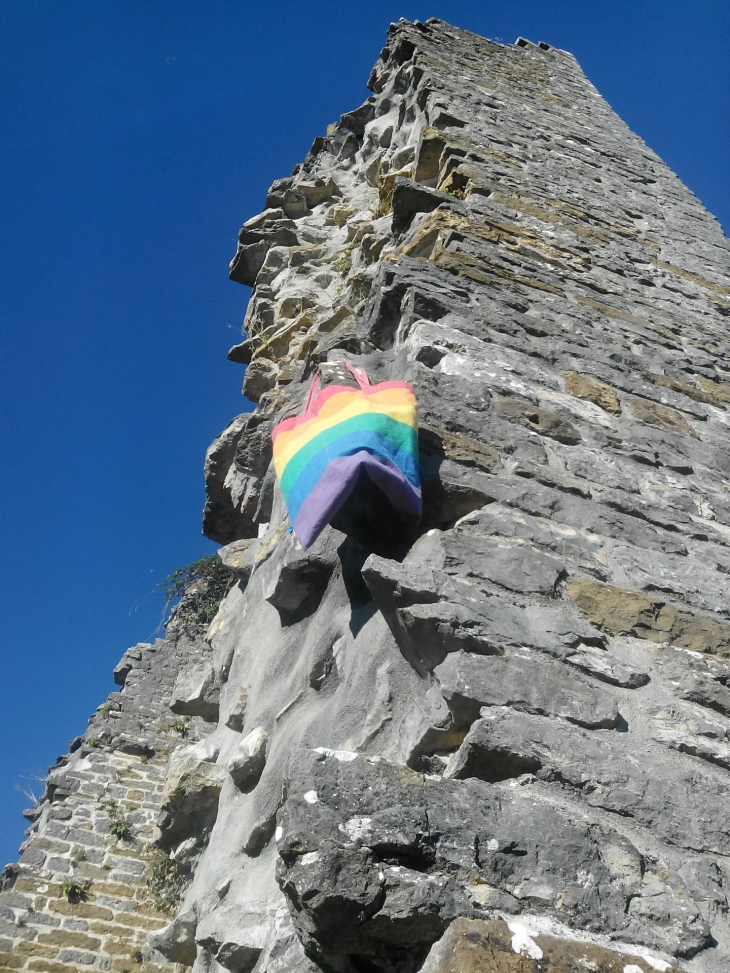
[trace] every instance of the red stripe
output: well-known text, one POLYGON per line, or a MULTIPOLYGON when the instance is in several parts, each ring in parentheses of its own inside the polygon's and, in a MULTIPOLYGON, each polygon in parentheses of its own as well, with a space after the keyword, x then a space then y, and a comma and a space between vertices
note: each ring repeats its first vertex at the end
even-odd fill
POLYGON ((271 434, 274 441, 281 432, 287 432, 294 428, 315 417, 328 399, 343 392, 361 392, 368 395, 387 390, 402 389, 414 393, 413 386, 405 382, 391 381, 385 381, 369 388, 356 389, 349 386, 330 386, 318 393, 313 404, 308 411, 296 417, 292 417, 284 420, 275 426, 271 434))

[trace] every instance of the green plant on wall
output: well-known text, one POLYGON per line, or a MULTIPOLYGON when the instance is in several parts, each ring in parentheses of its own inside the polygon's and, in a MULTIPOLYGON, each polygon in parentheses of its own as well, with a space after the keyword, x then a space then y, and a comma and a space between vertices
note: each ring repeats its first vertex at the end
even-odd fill
POLYGON ((352 239, 340 252, 334 262, 334 269, 340 273, 347 274, 350 270, 352 266, 352 254, 358 245, 356 241, 352 239))
POLYGON ((187 565, 174 571, 157 585, 165 594, 165 606, 162 617, 168 616, 171 608, 176 601, 180 600, 175 619, 180 619, 184 629, 192 634, 196 633, 209 624, 215 615, 222 601, 235 581, 235 577, 214 553, 200 557, 187 565))
POLYGON ((144 874, 144 885, 152 905, 158 910, 169 915, 175 912, 190 881, 190 877, 180 862, 171 857, 159 848, 155 848, 150 854, 144 874))
POLYGON ((182 737, 186 738, 188 734, 188 726, 186 721, 182 720, 175 720, 172 725, 172 729, 182 737))
POLYGON ((121 810, 115 800, 111 798, 106 805, 106 810, 111 820, 108 830, 108 833, 120 840, 131 840, 133 837, 133 830, 129 822, 125 819, 121 810))
POLYGON ((71 878, 64 880, 61 884, 61 893, 67 900, 70 904, 77 904, 81 902, 86 902, 88 898, 88 894, 92 884, 90 879, 83 880, 71 878))
POLYGON ((120 821, 115 821, 109 826, 108 833, 120 840, 130 840, 133 836, 133 831, 131 826, 127 821, 119 820, 120 821))

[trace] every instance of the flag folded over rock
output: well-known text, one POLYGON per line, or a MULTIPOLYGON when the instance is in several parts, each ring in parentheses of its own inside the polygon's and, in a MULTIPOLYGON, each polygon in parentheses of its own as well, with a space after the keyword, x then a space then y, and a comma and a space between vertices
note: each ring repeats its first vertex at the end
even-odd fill
POLYGON ((371 385, 364 369, 354 367, 342 360, 358 386, 335 385, 322 386, 320 372, 314 377, 304 410, 299 416, 283 420, 272 431, 275 470, 297 538, 304 548, 311 546, 326 524, 332 521, 365 477, 382 492, 394 510, 408 520, 419 519, 421 512, 421 491, 418 458, 417 405, 413 387, 406 382, 388 381, 371 385))

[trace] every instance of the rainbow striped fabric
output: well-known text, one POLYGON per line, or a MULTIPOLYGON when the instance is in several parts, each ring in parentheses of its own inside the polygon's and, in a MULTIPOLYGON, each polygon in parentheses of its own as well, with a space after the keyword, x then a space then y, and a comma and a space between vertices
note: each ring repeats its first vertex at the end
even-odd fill
POLYGON ((303 548, 308 548, 349 497, 364 470, 386 496, 393 507, 406 518, 419 518, 421 513, 421 493, 418 458, 417 405, 413 387, 405 382, 389 381, 370 386, 366 373, 345 363, 357 381, 359 388, 333 384, 319 390, 319 376, 315 376, 304 413, 277 424, 272 433, 275 470, 296 535, 303 548))

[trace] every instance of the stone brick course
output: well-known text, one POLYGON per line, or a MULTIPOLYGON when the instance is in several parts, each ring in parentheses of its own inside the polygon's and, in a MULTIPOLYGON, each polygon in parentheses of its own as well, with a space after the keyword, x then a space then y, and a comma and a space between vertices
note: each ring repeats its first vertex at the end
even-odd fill
POLYGON ((136 646, 126 652, 115 674, 122 684, 92 716, 85 734, 72 742, 71 752, 51 768, 42 800, 25 814, 31 823, 17 864, 5 868, 0 895, 0 971, 21 970, 66 973, 87 969, 153 973, 180 973, 185 967, 169 963, 146 944, 147 934, 168 922, 168 916, 154 907, 145 875, 158 831, 157 822, 168 760, 174 750, 196 743, 211 728, 197 716, 179 718, 168 707, 178 673, 210 657, 210 648, 204 640, 176 632, 173 620, 166 639, 136 646), (88 883, 88 890, 80 899, 63 893, 62 882, 88 883), (115 837, 109 830, 117 820, 129 824, 129 837, 115 837))

